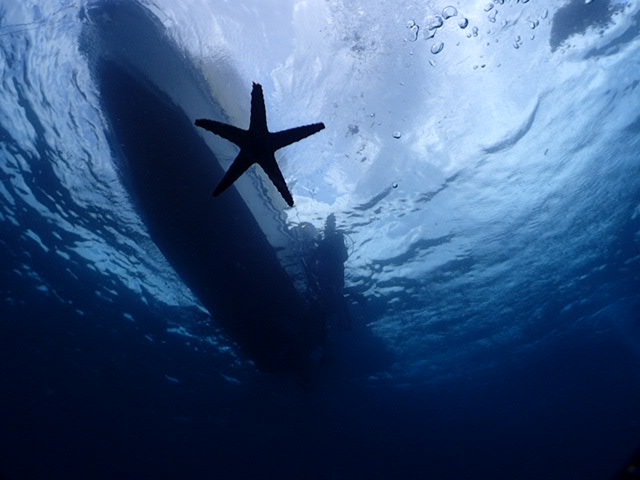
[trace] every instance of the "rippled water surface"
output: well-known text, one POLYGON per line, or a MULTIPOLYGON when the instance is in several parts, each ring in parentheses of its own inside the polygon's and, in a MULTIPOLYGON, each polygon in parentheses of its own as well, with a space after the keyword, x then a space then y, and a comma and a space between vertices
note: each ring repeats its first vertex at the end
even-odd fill
MULTIPOLYGON (((64 1, 0 0, 0 249, 2 253, 0 327, 3 386, 0 435, 0 474, 13 478, 170 478, 250 478, 267 475, 283 478, 609 478, 640 440, 640 3, 626 0, 500 0, 462 3, 329 1, 64 1), (248 125, 250 82, 263 84, 270 128, 275 131, 321 120, 327 129, 279 152, 278 159, 297 205, 288 210, 260 172, 253 172, 238 183, 238 190, 291 274, 295 274, 291 232, 302 224, 320 229, 331 212, 347 238, 346 295, 357 330, 381 343, 393 360, 368 371, 347 368, 350 353, 366 357, 369 343, 351 337, 334 364, 307 386, 260 373, 219 327, 158 246, 141 211, 105 99, 109 85, 99 79, 98 59, 116 61, 136 72, 190 118, 213 113, 236 125, 248 125)), ((229 143, 203 136, 224 169, 237 154, 229 143)))

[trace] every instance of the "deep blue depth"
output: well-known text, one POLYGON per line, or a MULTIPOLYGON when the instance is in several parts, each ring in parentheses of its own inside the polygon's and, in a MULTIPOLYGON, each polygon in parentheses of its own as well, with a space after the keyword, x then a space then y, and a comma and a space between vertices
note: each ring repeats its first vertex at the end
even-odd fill
MULTIPOLYGON (((79 224, 116 246, 120 225, 117 213, 76 204, 56 173, 65 155, 47 146, 42 122, 25 85, 19 97, 39 141, 22 146, 8 126, 0 124, 1 162, 26 157, 32 170, 0 170, 0 183, 14 202, 5 202, 16 223, 3 213, 0 230, 0 480, 62 480, 264 478, 321 480, 326 479, 566 479, 595 480, 611 478, 640 443, 640 219, 640 187, 620 193, 619 216, 627 218, 595 262, 603 267, 574 289, 556 288, 549 282, 533 298, 547 299, 540 321, 522 334, 542 340, 525 351, 489 343, 487 349, 431 377, 408 370, 426 360, 419 351, 391 352, 367 325, 397 308, 385 298, 363 298, 350 292, 349 303, 354 319, 354 330, 330 336, 323 363, 310 365, 308 354, 318 345, 308 324, 293 332, 282 327, 281 314, 306 312, 301 321, 314 322, 314 311, 308 312, 237 193, 231 190, 213 203, 208 193, 222 173, 213 155, 193 131, 190 119, 146 78, 136 77, 121 64, 105 62, 98 45, 88 44, 83 61, 94 62, 93 79, 101 97, 100 110, 112 127, 106 132, 120 179, 152 240, 200 304, 168 307, 144 284, 137 294, 117 274, 105 275, 79 254, 68 259, 55 253, 82 239, 81 234, 62 233, 50 218, 33 209, 12 181, 20 173, 36 198, 53 209, 59 207, 79 224), (207 159, 191 165, 184 178, 180 164, 153 162, 167 152, 177 157, 187 149, 188 159, 207 159), (48 251, 24 235, 36 231, 48 251), (273 351, 287 350, 284 364, 273 358, 273 351), (144 115, 153 115, 153 132, 145 129, 144 115), (212 204, 211 215, 212 223, 203 222, 203 213, 212 204), (247 272, 268 271, 268 277, 243 276, 247 272), (173 209, 176 197, 191 207, 173 209), (207 190, 201 207, 196 189, 207 190), (167 198, 162 192, 175 181, 175 188, 167 198), (191 336, 174 333, 183 326, 191 336)), ((144 37, 161 50, 168 40, 145 9, 129 2, 115 2, 103 8, 112 17, 138 26, 144 37)), ((6 54, 7 70, 20 64, 20 56, 6 54)), ((640 130, 634 123, 620 136, 636 138, 640 130)), ((417 286, 417 281, 405 280, 406 292, 417 286)), ((138 241, 141 232, 130 232, 131 243, 138 241)))

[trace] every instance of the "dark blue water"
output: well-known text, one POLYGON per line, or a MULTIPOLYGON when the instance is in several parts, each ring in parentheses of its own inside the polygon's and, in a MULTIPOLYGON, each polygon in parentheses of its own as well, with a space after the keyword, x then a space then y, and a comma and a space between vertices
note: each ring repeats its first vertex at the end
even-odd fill
MULTIPOLYGON (((350 81, 337 64, 323 67, 327 75, 300 81, 289 110, 275 101, 286 90, 276 52, 257 63, 242 46, 262 47, 259 35, 242 40, 224 30, 246 14, 246 26, 261 15, 250 1, 243 16, 227 5, 191 3, 189 10, 137 2, 30 3, 0 2, 0 38, 3 91, 0 119, 0 479, 267 478, 304 479, 610 479, 640 443, 640 179, 638 109, 640 74, 633 6, 619 1, 569 21, 578 4, 556 11, 550 6, 506 2, 498 15, 528 15, 542 26, 512 23, 498 31, 467 6, 471 26, 480 25, 480 39, 510 46, 496 54, 493 46, 482 52, 487 65, 461 81, 450 36, 442 54, 425 53, 433 90, 454 83, 461 98, 457 109, 439 108, 440 95, 421 101, 417 66, 383 69, 380 62, 396 62, 369 34, 405 37, 405 19, 418 4, 381 17, 385 5, 329 4, 337 39, 327 39, 330 58, 354 58, 359 96, 346 93, 350 81), (234 154, 233 148, 192 130, 192 120, 202 116, 238 123, 248 102, 249 72, 265 76, 268 115, 294 122, 326 121, 328 136, 307 150, 295 149, 280 159, 298 206, 289 212, 259 175, 251 175, 226 197, 211 199, 210 191, 234 154), (351 329, 333 319, 305 281, 297 226, 312 221, 320 232, 327 213, 335 214, 351 255, 345 266, 345 302, 351 316, 351 329), (189 54, 183 42, 215 8, 231 49, 210 64, 189 54), (531 84, 512 83, 484 108, 476 86, 493 86, 485 95, 516 78, 525 58, 531 84), (535 30, 537 36, 514 49, 509 28, 535 30), (298 108, 296 101, 331 96, 316 119, 315 99, 298 108), (359 19, 376 20, 381 30, 363 29, 359 19), (330 326, 326 337, 313 326, 327 317, 330 326), (437 111, 441 125, 417 114, 437 111), (481 123, 464 109, 467 104, 484 116, 481 123), (406 94, 389 88, 402 78, 406 94)), ((326 61, 321 49, 285 75, 326 61)), ((272 52, 287 44, 285 23, 271 39, 272 52)), ((262 13, 266 27, 275 25, 268 15, 290 10, 282 3, 262 13)), ((313 34, 297 33, 296 41, 312 46, 313 34)), ((394 46, 398 59, 406 46, 394 46)))

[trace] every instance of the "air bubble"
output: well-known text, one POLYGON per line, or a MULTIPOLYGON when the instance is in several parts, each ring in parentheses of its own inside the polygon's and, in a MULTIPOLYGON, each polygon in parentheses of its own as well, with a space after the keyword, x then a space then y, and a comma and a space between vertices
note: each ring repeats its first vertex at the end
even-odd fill
POLYGON ((477 37, 479 32, 478 29, 478 27, 473 27, 472 32, 473 37, 477 37))
POLYGON ((398 187, 398 183, 396 182, 395 182, 392 184, 392 188, 396 189, 398 187))
POLYGON ((429 30, 431 29, 427 29, 425 30, 424 31, 424 38, 428 40, 434 37, 437 31, 437 29, 429 30))
POLYGON ((409 28, 408 39, 409 41, 414 42, 417 40, 419 32, 419 26, 413 22, 413 25, 407 27, 409 28))
POLYGON ((462 17, 458 20, 458 24, 459 28, 464 29, 468 26, 469 22, 467 18, 463 17, 462 17))
POLYGON ((519 35, 515 37, 513 46, 514 46, 515 49, 519 49, 522 43, 522 40, 520 36, 519 35))
POLYGON ((488 19, 491 23, 495 23, 496 21, 496 17, 498 13, 498 11, 499 10, 495 9, 488 14, 488 19))
POLYGON ((431 52, 432 54, 436 54, 440 53, 443 49, 444 48, 444 44, 443 42, 439 42, 431 46, 431 52))
POLYGON ((438 28, 442 27, 444 22, 442 17, 438 15, 437 15, 430 17, 428 21, 427 28, 430 30, 438 29, 438 28))
POLYGON ((456 14, 458 13, 456 8, 452 6, 448 6, 444 8, 442 12, 442 16, 445 20, 458 15, 456 14))
POLYGON ((392 137, 396 139, 400 139, 402 135, 401 132, 397 131, 395 131, 394 133, 393 131, 392 137))

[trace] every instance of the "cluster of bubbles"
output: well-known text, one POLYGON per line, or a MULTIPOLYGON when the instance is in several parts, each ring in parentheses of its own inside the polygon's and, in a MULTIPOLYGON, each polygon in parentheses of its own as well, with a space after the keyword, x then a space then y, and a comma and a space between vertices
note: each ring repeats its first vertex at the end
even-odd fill
MULTIPOLYGON (((541 20, 547 19, 548 15, 548 9, 544 9, 540 17, 541 18, 529 19, 528 24, 531 30, 534 30, 540 26, 541 20)), ((523 42, 520 36, 521 35, 517 35, 514 40, 513 46, 515 49, 519 49, 523 42)), ((531 40, 535 39, 535 34, 532 32, 530 36, 531 40)))
MULTIPOLYGON (((430 47, 431 54, 438 55, 444 50, 445 45, 443 41, 435 40, 436 34, 447 25, 455 24, 461 30, 466 30, 466 38, 473 38, 478 37, 480 32, 477 26, 468 29, 470 23, 468 18, 460 13, 456 7, 449 5, 441 10, 439 14, 430 14, 420 26, 415 20, 409 20, 406 25, 408 31, 407 38, 408 42, 416 42, 422 33, 423 39, 433 41, 430 47)), ((498 16, 499 12, 505 4, 528 4, 531 0, 494 0, 484 5, 483 10, 489 23, 495 23, 501 19, 502 26, 506 27, 510 22, 506 19, 498 16)), ((527 24, 532 31, 538 28, 543 20, 547 19, 549 14, 548 9, 544 9, 537 17, 527 20, 527 24)), ((523 44, 523 36, 527 36, 522 31, 520 35, 516 35, 513 40, 513 48, 520 49, 523 44)), ((392 134, 393 138, 398 139, 402 137, 402 133, 397 131, 392 134)), ((486 68, 486 64, 473 65, 474 70, 486 68)), ((435 60, 429 60, 429 64, 435 67, 435 60)), ((533 31, 530 35, 531 40, 535 39, 535 35, 533 31)), ((588 4, 593 0, 583 0, 588 4)), ((487 34, 492 33, 488 29, 487 34)))
MULTIPOLYGON (((442 28, 447 20, 457 17, 457 24, 460 29, 466 29, 470 22, 466 17, 458 15, 458 10, 452 6, 446 6, 439 15, 432 15, 426 19, 425 25, 423 29, 423 35, 426 40, 434 38, 438 30, 442 28)), ((410 20, 406 26, 409 30, 408 41, 415 41, 419 38, 420 26, 414 20, 410 20)), ((435 55, 441 52, 444 48, 444 42, 435 42, 431 47, 431 53, 435 55)))
MULTIPOLYGON (((465 30, 469 25, 469 20, 465 16, 460 14, 454 6, 449 5, 443 8, 440 14, 431 15, 426 18, 422 26, 418 24, 415 20, 411 20, 407 23, 408 35, 407 39, 411 42, 417 41, 421 33, 426 40, 434 39, 438 31, 444 27, 446 23, 451 23, 455 20, 460 29, 465 30)), ((483 9, 490 23, 495 23, 499 19, 498 15, 501 6, 510 3, 527 4, 531 0, 495 0, 486 4, 483 9)), ((541 21, 547 18, 549 11, 545 9, 540 17, 528 20, 528 24, 531 30, 535 30, 539 26, 541 21)), ((430 48, 431 54, 436 55, 443 51, 445 44, 441 41, 434 41, 430 48)), ((467 38, 479 37, 479 28, 474 26, 467 34, 467 38)), ((522 37, 519 35, 514 38, 513 47, 518 50, 523 44, 522 37)), ((508 20, 502 19, 502 26, 508 25, 508 20)), ((536 37, 533 31, 530 36, 532 40, 536 37)), ((428 63, 434 64, 432 60, 428 63)))
MULTIPOLYGON (((499 10, 498 10, 497 6, 501 6, 510 1, 511 0, 493 0, 493 3, 487 3, 484 8, 484 12, 486 12, 488 21, 492 23, 496 22, 499 10)), ((540 25, 540 21, 546 19, 548 16, 548 11, 546 8, 542 13, 540 18, 530 19, 528 20, 528 24, 531 30, 535 30, 540 25)), ((515 49, 519 49, 523 43, 522 37, 518 34, 514 39, 513 46, 515 49)), ((529 3, 529 0, 515 0, 515 3, 525 4, 529 3)), ((503 26, 509 25, 506 19, 501 22, 503 26)), ((530 35, 532 41, 535 37, 535 33, 530 35)))
MULTIPOLYGON (((487 18, 491 23, 495 23, 496 21, 499 10, 496 6, 501 6, 505 4, 505 0, 493 0, 493 3, 489 3, 485 5, 484 10, 487 14, 487 18)), ((529 0, 516 0, 515 3, 519 3, 524 4, 529 3, 529 0)))

